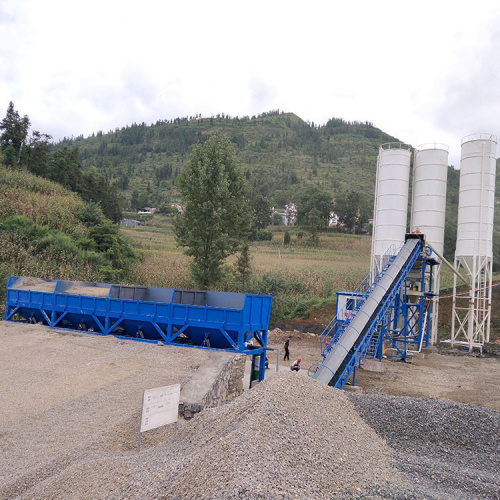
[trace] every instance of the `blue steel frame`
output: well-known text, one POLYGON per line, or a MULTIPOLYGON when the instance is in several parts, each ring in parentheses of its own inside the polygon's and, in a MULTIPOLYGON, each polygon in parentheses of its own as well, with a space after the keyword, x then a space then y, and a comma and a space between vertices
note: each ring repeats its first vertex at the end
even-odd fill
POLYGON ((439 263, 434 259, 430 257, 431 253, 430 247, 426 247, 424 256, 420 255, 416 263, 420 263, 421 267, 420 276, 420 286, 417 294, 418 302, 411 302, 411 286, 412 280, 406 279, 404 283, 390 308, 391 321, 389 323, 390 327, 385 328, 383 336, 399 354, 393 355, 405 361, 407 349, 413 347, 419 350, 421 346, 428 347, 429 343, 430 323, 432 313, 433 283, 433 267, 439 263))
MULTIPOLYGON (((406 343, 411 342, 421 342, 423 338, 428 346, 430 314, 427 314, 427 323, 423 325, 423 319, 426 311, 431 312, 431 302, 427 299, 432 296, 432 267, 438 263, 434 259, 429 258, 428 251, 425 256, 421 255, 424 248, 422 239, 415 248, 377 308, 376 314, 361 334, 330 382, 335 388, 342 388, 348 380, 351 374, 355 382, 356 368, 362 364, 362 360, 369 354, 373 357, 382 357, 382 343, 384 338, 390 338, 393 333, 394 328, 388 328, 394 324, 396 315, 404 315, 404 327, 401 331, 401 339, 404 344, 404 349, 397 349, 404 361, 406 354, 406 343), (425 274, 429 265, 430 278, 428 290, 423 292, 417 304, 409 304, 406 292, 407 285, 406 281, 409 273, 414 267, 417 260, 422 260, 421 285, 421 291, 425 288, 425 274), (413 326, 411 320, 418 317, 418 321, 413 326), (404 301, 400 298, 404 293, 404 301), (417 324, 419 329, 414 329, 417 324)), ((354 315, 344 321, 337 321, 337 314, 321 335, 322 345, 325 339, 330 339, 322 353, 323 357, 327 356, 328 352, 340 337, 354 315)), ((354 313, 360 309, 374 287, 384 274, 395 257, 389 261, 370 287, 366 290, 366 278, 353 295, 357 297, 363 294, 359 291, 365 288, 364 297, 357 303, 354 313)), ((399 339, 394 342, 399 343, 399 339)))
POLYGON ((6 293, 6 306, 4 320, 17 321, 21 318, 30 323, 41 323, 51 328, 79 330, 98 335, 112 335, 119 338, 148 342, 233 352, 254 356, 260 354, 259 381, 264 379, 268 329, 272 298, 266 295, 213 292, 219 296, 218 302, 223 303, 226 297, 230 307, 174 303, 176 289, 156 289, 162 295, 171 297, 169 302, 124 299, 111 297, 112 284, 79 283, 88 286, 109 287, 108 297, 100 297, 62 293, 73 283, 60 280, 45 280, 54 283, 54 292, 48 292, 14 288, 16 282, 22 278, 11 276, 8 281, 6 293), (251 339, 256 339, 257 346, 248 345, 251 339), (243 307, 234 307, 235 302, 243 307))
POLYGON ((356 367, 361 364, 362 360, 365 356, 374 338, 375 333, 385 318, 388 309, 394 300, 396 296, 400 293, 400 289, 412 267, 420 254, 422 247, 421 243, 418 243, 402 269, 381 301, 375 315, 371 320, 367 328, 361 334, 346 358, 337 371, 329 384, 337 388, 342 388, 348 380, 351 375, 355 376, 356 367))

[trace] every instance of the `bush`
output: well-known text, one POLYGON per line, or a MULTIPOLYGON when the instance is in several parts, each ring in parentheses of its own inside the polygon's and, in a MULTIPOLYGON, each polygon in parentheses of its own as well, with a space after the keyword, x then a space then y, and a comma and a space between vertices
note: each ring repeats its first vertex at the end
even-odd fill
POLYGON ((119 233, 119 227, 107 219, 100 224, 90 229, 90 237, 95 241, 97 250, 105 254, 111 266, 116 270, 124 271, 128 269, 132 263, 139 258, 130 245, 119 233))
MULTIPOLYGON (((24 216, 15 215, 0 221, 0 265, 9 267, 9 272, 17 274, 40 276, 56 279, 77 279, 74 275, 82 277, 90 275, 97 277, 122 279, 132 263, 138 258, 128 242, 119 233, 119 228, 106 219, 90 229, 88 237, 77 238, 62 231, 38 224, 24 216)), ((99 213, 92 208, 94 214, 99 213)))
POLYGON ((11 238, 11 240, 24 247, 27 248, 33 245, 43 238, 49 233, 49 229, 43 226, 34 223, 33 221, 26 217, 21 215, 14 215, 2 220, 0 218, 0 233, 9 234, 11 238))
POLYGON ((273 235, 272 231, 265 229, 261 229, 256 232, 256 233, 255 237, 256 241, 271 241, 273 237, 273 235))
POLYGON ((76 243, 71 237, 63 233, 57 232, 51 232, 37 243, 36 248, 38 251, 50 247, 51 252, 56 256, 59 252, 63 252, 77 254, 78 250, 76 243))
POLYGON ((84 204, 76 213, 77 218, 87 227, 92 227, 101 224, 105 218, 101 208, 99 204, 91 201, 84 204))

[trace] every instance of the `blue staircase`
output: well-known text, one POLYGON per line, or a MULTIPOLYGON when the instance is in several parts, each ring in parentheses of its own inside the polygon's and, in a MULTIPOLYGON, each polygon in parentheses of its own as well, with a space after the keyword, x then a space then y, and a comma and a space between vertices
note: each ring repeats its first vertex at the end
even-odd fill
MULTIPOLYGON (((340 327, 335 330, 335 317, 322 334, 322 342, 331 336, 330 340, 323 351, 324 360, 317 367, 312 375, 315 379, 338 388, 342 388, 358 366, 371 349, 376 349, 376 341, 381 340, 380 332, 390 308, 422 250, 423 242, 418 235, 407 235, 407 240, 397 256, 390 259, 359 301, 351 317, 347 318, 340 327)), ((365 286, 365 280, 358 289, 365 286)))
POLYGON ((387 260, 386 264, 370 286, 370 274, 367 275, 358 287, 353 293, 353 296, 358 298, 356 305, 351 314, 340 324, 336 317, 333 318, 322 333, 321 336, 321 346, 324 346, 322 353, 324 357, 330 351, 332 346, 336 343, 357 313, 361 308, 370 294, 380 281, 396 258, 396 256, 390 256, 387 260))

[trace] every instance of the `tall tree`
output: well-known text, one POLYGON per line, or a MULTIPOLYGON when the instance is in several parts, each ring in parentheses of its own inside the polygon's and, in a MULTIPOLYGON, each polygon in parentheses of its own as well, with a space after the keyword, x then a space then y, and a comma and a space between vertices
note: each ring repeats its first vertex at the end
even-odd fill
POLYGON ((176 217, 174 225, 175 234, 178 245, 186 248, 185 253, 194 258, 191 268, 193 278, 201 288, 207 288, 214 285, 219 280, 222 266, 226 258, 240 249, 247 238, 252 221, 252 214, 247 197, 247 189, 243 173, 237 165, 233 149, 228 139, 219 134, 211 136, 203 145, 195 145, 186 165, 178 179, 178 185, 183 198, 184 212, 176 217))
POLYGON ((370 202, 357 191, 346 191, 337 196, 335 203, 335 212, 339 215, 339 220, 349 232, 359 232, 368 221, 372 213, 372 207, 370 202))
POLYGON ((254 222, 256 229, 263 229, 270 225, 271 221, 271 204, 268 198, 260 194, 256 194, 255 196, 252 196, 250 203, 255 213, 254 222))
POLYGON ((51 147, 50 142, 51 136, 47 134, 43 134, 38 131, 34 131, 32 134, 29 145, 28 170, 33 173, 40 176, 44 176, 49 168, 50 158, 50 151, 51 147))
POLYGON ((22 119, 19 114, 15 109, 12 101, 10 101, 5 117, 0 124, 0 150, 2 151, 5 164, 11 166, 22 165, 24 161, 23 154, 28 148, 26 143, 30 122, 26 114, 22 119))
POLYGON ((348 231, 353 231, 357 224, 360 212, 361 195, 354 191, 347 191, 349 192, 344 192, 337 196, 335 204, 335 210, 339 217, 339 221, 343 224, 348 231))
MULTIPOLYGON (((332 199, 331 195, 314 185, 311 184, 306 186, 299 192, 295 202, 297 206, 298 223, 301 225, 309 225, 309 212, 316 210, 319 214, 321 222, 321 227, 326 227, 328 220, 329 214, 332 210, 332 199)), ((319 215, 314 211, 314 217, 319 215)))

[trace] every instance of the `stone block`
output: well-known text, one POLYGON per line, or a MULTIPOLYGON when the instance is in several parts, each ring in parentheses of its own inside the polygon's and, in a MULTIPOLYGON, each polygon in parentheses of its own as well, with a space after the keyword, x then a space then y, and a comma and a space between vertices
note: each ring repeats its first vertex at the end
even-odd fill
POLYGON ((384 367, 382 363, 380 361, 373 359, 366 359, 362 361, 362 363, 361 368, 367 371, 378 372, 380 373, 384 371, 384 367))

